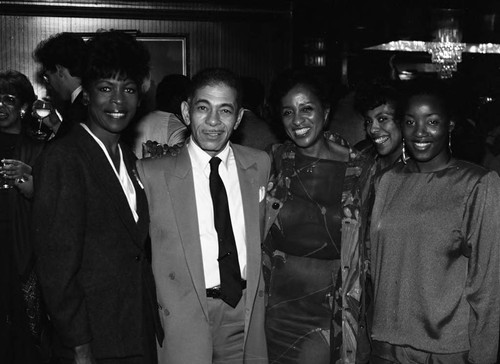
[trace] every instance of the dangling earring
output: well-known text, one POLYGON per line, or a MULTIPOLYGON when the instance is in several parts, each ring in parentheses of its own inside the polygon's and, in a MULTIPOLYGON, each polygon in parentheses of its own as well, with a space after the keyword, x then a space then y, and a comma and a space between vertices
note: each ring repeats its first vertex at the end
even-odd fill
POLYGON ((23 119, 26 113, 26 110, 22 109, 20 111, 20 118, 23 119))
POLYGON ((450 129, 449 134, 449 139, 448 143, 450 156, 452 156, 452 149, 451 145, 452 133, 450 129))
POLYGON ((405 141, 403 138, 402 143, 402 161, 405 165, 407 162, 407 161, 409 158, 406 153, 405 146, 405 141))

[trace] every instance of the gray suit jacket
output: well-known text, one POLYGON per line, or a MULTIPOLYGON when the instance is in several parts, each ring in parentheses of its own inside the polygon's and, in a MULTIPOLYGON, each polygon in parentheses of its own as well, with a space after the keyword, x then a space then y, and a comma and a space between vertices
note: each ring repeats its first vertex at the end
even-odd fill
MULTIPOLYGON (((151 220, 150 231, 152 243, 153 269, 156 281, 160 315, 165 332, 165 339, 163 347, 159 348, 159 362, 171 364, 206 364, 212 361, 212 346, 202 260, 192 168, 187 148, 183 147, 177 156, 168 156, 158 159, 140 160, 137 164, 138 172, 143 183, 148 200, 151 220)), ((236 161, 242 195, 247 241, 247 284, 244 351, 244 363, 267 363, 267 354, 264 327, 264 291, 261 264, 261 242, 264 230, 265 190, 269 176, 270 162, 267 153, 237 145, 232 145, 236 161)))

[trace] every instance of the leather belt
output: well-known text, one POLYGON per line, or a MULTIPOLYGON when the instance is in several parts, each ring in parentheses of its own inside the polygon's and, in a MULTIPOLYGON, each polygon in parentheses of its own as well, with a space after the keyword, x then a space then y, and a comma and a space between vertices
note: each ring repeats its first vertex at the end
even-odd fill
MULTIPOLYGON (((218 287, 208 288, 206 290, 206 296, 210 298, 219 299, 221 299, 221 295, 220 286, 216 286, 218 287)), ((246 289, 247 284, 246 280, 241 280, 241 286, 242 290, 246 289)))

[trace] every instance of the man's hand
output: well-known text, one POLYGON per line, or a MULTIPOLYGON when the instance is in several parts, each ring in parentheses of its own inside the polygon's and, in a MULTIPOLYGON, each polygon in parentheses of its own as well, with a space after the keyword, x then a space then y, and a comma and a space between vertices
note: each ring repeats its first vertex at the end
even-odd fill
POLYGON ((91 352, 90 344, 82 344, 84 345, 76 346, 74 349, 75 354, 74 355, 74 363, 77 364, 96 364, 96 362, 91 352))

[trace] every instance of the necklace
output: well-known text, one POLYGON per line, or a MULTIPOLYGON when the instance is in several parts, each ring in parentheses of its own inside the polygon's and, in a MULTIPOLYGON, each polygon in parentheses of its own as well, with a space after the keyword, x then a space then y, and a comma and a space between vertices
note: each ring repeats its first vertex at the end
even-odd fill
POLYGON ((295 175, 297 175, 301 172, 305 170, 307 174, 308 173, 312 173, 317 164, 321 159, 322 158, 317 158, 317 159, 297 169, 296 167, 295 169, 295 163, 292 167, 295 175))

